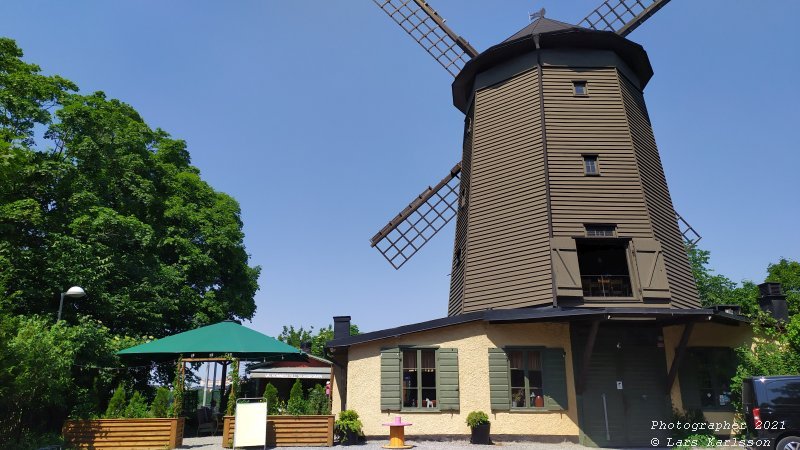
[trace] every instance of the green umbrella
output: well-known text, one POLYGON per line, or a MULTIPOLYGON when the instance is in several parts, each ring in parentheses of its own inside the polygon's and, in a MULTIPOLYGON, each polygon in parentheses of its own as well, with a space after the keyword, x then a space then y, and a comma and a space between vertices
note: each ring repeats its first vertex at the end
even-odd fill
POLYGON ((225 321, 219 323, 169 336, 122 350, 117 353, 123 357, 140 360, 145 359, 153 361, 160 361, 174 359, 180 356, 197 358, 218 357, 229 354, 238 359, 261 360, 307 360, 307 355, 298 349, 280 341, 231 321, 225 321))

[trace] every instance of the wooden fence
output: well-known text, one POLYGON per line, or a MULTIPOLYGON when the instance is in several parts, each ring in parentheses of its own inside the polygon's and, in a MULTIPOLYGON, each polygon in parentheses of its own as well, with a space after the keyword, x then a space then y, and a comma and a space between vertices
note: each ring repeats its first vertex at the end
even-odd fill
MULTIPOLYGON (((333 433, 334 415, 312 415, 310 416, 269 416, 267 420, 267 445, 281 447, 304 446, 333 446, 333 433)), ((235 417, 225 415, 223 423, 223 431, 222 442, 224 447, 230 448, 233 442, 235 417)))
POLYGON ((114 449, 159 450, 166 448, 172 449, 182 445, 184 428, 184 418, 152 418, 150 419, 105 419, 83 420, 66 420, 62 431, 65 442, 70 448, 86 448, 94 450, 114 449))

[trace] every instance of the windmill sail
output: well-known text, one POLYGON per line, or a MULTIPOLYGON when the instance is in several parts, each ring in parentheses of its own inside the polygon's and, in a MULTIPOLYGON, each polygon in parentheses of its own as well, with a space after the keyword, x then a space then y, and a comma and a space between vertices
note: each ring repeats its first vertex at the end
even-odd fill
POLYGON ((371 239, 371 246, 376 247, 379 251, 395 269, 398 269, 407 261, 439 231, 457 215, 458 209, 461 163, 459 162, 435 187, 429 187, 393 219, 371 239))
POLYGON ((683 237, 686 244, 689 248, 695 247, 702 237, 676 210, 676 217, 682 237, 683 237))
POLYGON ((466 40, 459 36, 448 27, 443 19, 423 0, 372 0, 411 36, 453 76, 457 75, 466 62, 475 57, 478 53, 466 40))
MULTIPOLYGON (((459 194, 461 167, 460 161, 451 170, 436 186, 428 188, 424 191, 374 236, 370 240, 371 246, 376 248, 395 269, 399 269, 405 263, 457 215, 459 206, 459 194)), ((681 215, 675 212, 681 235, 689 247, 694 247, 702 237, 681 215)))
POLYGON ((584 27, 602 31, 612 31, 622 36, 626 36, 669 2, 669 0, 605 0, 602 4, 581 21, 579 25, 584 27))

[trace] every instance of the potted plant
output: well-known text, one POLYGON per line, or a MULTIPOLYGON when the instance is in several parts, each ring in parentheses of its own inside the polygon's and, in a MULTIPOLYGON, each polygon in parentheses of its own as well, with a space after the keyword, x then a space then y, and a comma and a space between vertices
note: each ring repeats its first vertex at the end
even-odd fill
POLYGON ((467 425, 471 428, 471 437, 470 442, 474 444, 491 445, 490 434, 490 422, 487 414, 482 411, 475 411, 470 412, 466 420, 467 425))
POLYGON ((339 418, 335 421, 334 425, 335 433, 338 438, 341 445, 351 445, 359 443, 363 436, 362 425, 357 412, 350 410, 344 410, 339 414, 339 418))

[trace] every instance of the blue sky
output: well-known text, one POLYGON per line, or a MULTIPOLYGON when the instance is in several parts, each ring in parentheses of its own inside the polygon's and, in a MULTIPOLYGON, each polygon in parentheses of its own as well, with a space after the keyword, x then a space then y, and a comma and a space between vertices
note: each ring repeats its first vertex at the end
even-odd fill
MULTIPOLYGON (((248 252, 263 269, 257 298, 258 310, 251 326, 275 336, 284 324, 321 326, 330 323, 332 315, 349 315, 366 331, 446 316, 453 222, 398 272, 369 246, 368 239, 427 186, 439 181, 460 157, 462 116, 450 103, 450 76, 370 1, 72 1, 4 1, 0 6, 4 35, 18 40, 27 60, 75 81, 85 93, 101 90, 134 106, 153 127, 160 127, 187 141, 195 165, 215 188, 233 195, 241 204, 248 252)), ((782 256, 800 259, 797 132, 800 125, 800 95, 796 76, 800 71, 800 1, 674 0, 629 37, 647 49, 656 74, 644 92, 676 209, 703 235, 702 247, 711 251, 713 267, 735 280, 763 280, 767 264, 782 256)), ((450 26, 482 51, 528 24, 527 13, 545 7, 549 18, 576 23, 598 4, 600 0, 492 1, 430 0, 450 26)))

